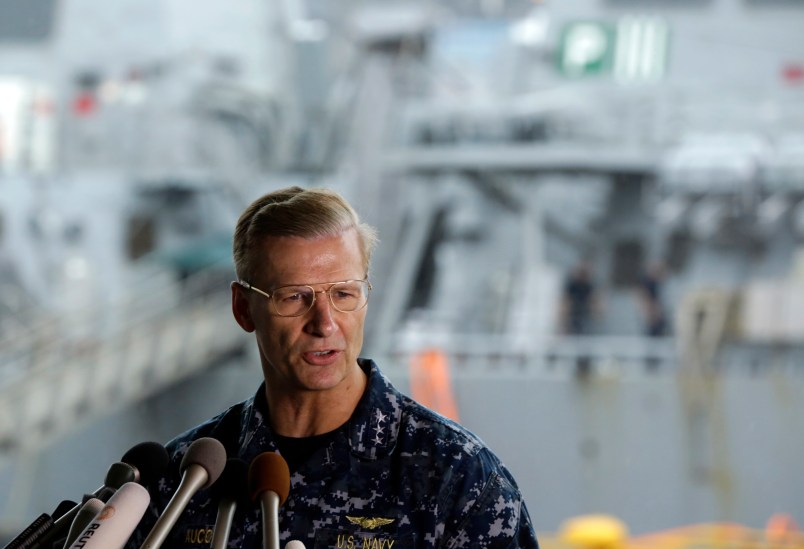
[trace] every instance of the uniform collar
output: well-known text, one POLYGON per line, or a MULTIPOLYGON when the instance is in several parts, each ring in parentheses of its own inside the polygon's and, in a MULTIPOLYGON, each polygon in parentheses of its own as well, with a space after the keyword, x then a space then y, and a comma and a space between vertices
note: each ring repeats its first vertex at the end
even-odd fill
POLYGON ((240 429, 238 445, 239 449, 239 457, 249 462, 258 454, 265 451, 277 451, 268 419, 268 410, 265 389, 265 384, 263 380, 253 397, 245 401, 240 414, 240 425, 244 427, 240 429), (255 436, 259 439, 254 441, 255 436))
POLYGON ((400 394, 395 390, 390 382, 381 372, 374 361, 367 359, 358 359, 358 363, 368 376, 367 388, 349 422, 350 445, 352 453, 365 459, 376 460, 386 456, 392 452, 396 443, 401 422, 402 408, 400 394))
MULTIPOLYGON (((374 460, 379 459, 391 453, 396 443, 401 422, 402 408, 401 397, 373 360, 367 359, 358 359, 358 363, 368 377, 366 389, 348 423, 349 446, 352 453, 365 459, 374 460)), ((263 382, 253 397, 244 402, 240 420, 246 428, 241 430, 239 444, 241 459, 253 459, 251 453, 277 449, 268 422, 268 411, 265 393, 265 383, 263 382), (252 442, 257 432, 268 433, 268 438, 254 448, 252 442)))

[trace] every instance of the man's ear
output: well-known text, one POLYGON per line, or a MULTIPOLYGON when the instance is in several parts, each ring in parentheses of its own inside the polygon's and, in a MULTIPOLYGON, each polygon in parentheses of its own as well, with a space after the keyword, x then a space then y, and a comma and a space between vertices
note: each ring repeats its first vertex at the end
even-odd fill
POLYGON ((245 294, 245 290, 241 285, 236 282, 232 282, 230 286, 231 288, 232 310, 235 319, 244 331, 251 333, 256 329, 252 318, 248 299, 245 294))

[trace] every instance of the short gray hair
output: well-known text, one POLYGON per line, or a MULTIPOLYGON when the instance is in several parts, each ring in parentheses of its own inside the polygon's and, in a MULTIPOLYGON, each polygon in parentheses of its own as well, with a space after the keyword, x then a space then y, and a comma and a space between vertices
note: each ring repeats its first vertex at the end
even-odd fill
POLYGON ((236 275, 241 280, 252 281, 255 274, 253 251, 265 237, 284 236, 311 238, 337 235, 352 228, 356 229, 359 236, 364 269, 368 273, 372 253, 378 241, 376 230, 371 226, 361 222, 354 208, 340 195, 332 190, 321 188, 305 189, 295 186, 277 190, 262 196, 250 204, 242 213, 237 223, 233 240, 233 256, 236 275))

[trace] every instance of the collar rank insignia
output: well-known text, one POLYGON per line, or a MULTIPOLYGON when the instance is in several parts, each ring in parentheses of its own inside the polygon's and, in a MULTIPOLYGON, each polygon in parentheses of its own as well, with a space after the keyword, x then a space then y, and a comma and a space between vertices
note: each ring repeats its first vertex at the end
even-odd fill
POLYGON ((376 517, 358 517, 346 516, 347 520, 351 523, 370 530, 393 523, 395 519, 376 517))

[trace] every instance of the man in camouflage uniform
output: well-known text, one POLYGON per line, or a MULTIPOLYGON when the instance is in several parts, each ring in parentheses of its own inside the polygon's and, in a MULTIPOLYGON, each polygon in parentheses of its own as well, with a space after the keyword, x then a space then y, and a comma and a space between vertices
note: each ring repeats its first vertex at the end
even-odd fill
MULTIPOLYGON (((168 443, 171 463, 165 477, 152 490, 152 507, 130 540, 129 547, 138 547, 178 487, 180 462, 191 442, 206 435, 222 440, 229 456, 249 461, 265 451, 279 452, 288 462, 291 473, 291 492, 278 514, 281 545, 295 538, 310 548, 376 549, 429 548, 538 548, 538 544, 525 504, 512 476, 493 453, 477 437, 459 425, 423 407, 395 389, 373 361, 359 358, 370 283, 366 277, 376 236, 339 195, 327 190, 305 190, 295 187, 264 195, 242 213, 233 239, 237 281, 231 285, 234 318, 244 330, 255 333, 265 379, 255 396, 168 443)), ((181 548, 209 546, 218 506, 204 490, 193 498, 164 545, 181 548)), ((231 530, 229 547, 259 548, 262 540, 260 510, 253 505, 240 505, 231 530)))

